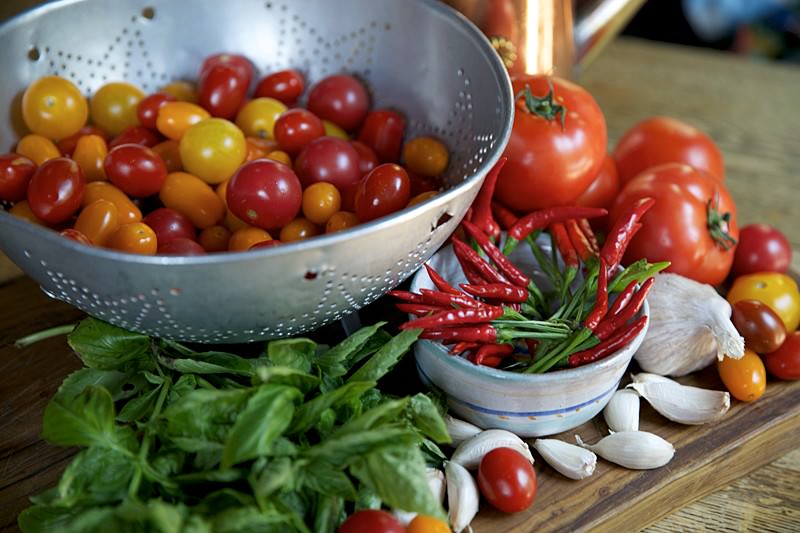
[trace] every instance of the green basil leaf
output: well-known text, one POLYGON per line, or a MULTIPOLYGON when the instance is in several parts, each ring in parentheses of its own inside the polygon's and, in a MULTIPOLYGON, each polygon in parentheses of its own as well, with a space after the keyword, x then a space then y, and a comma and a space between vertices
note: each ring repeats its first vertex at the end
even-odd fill
POLYGON ((290 367, 282 366, 258 366, 255 370, 255 375, 253 381, 254 385, 269 383, 292 386, 300 390, 304 395, 312 391, 318 387, 320 383, 320 379, 313 375, 290 367))
POLYGON ((58 483, 58 504, 64 506, 109 504, 120 501, 126 497, 129 483, 136 468, 134 460, 131 456, 123 454, 116 450, 97 446, 92 446, 78 453, 64 471, 58 483))
POLYGON ((347 381, 377 381, 383 376, 399 361, 402 356, 406 354, 419 335, 420 331, 416 329, 403 331, 394 337, 372 356, 357 370, 349 377, 347 381))
POLYGON ((174 444, 184 451, 193 452, 205 451, 212 452, 221 450, 233 426, 237 416, 244 408, 253 391, 246 389, 222 390, 196 389, 185 394, 166 407, 161 416, 162 422, 165 426, 162 434, 164 439, 174 444))
POLYGON ((314 531, 318 533, 334 533, 344 519, 342 515, 346 515, 344 507, 344 500, 340 496, 331 494, 325 494, 318 497, 315 511, 314 524, 314 531))
POLYGON ((89 368, 83 368, 72 373, 65 378, 59 388, 57 394, 53 397, 65 401, 72 400, 90 385, 100 386, 108 390, 115 402, 132 396, 146 388, 146 383, 138 376, 112 370, 100 370, 89 368))
POLYGON ((168 478, 176 475, 182 470, 186 460, 186 455, 182 451, 176 450, 168 450, 161 450, 156 456, 149 459, 150 464, 154 470, 164 478, 168 478))
POLYGON ((136 398, 129 400, 122 408, 117 416, 117 420, 124 423, 136 421, 140 419, 152 411, 160 391, 160 387, 152 389, 148 392, 136 398))
POLYGON ((375 429, 343 432, 338 431, 329 436, 323 441, 307 449, 304 453, 309 459, 327 462, 335 466, 342 467, 348 465, 358 457, 384 447, 398 445, 414 447, 418 444, 419 438, 414 431, 406 427, 399 427, 386 425, 375 429))
MULTIPOLYGON (((23 533, 48 533, 69 531, 72 523, 80 516, 86 512, 86 508, 75 507, 71 508, 67 507, 38 505, 34 505, 21 512, 17 519, 19 527, 23 533)), ((110 510, 100 510, 104 513, 110 515, 114 512, 110 510)))
POLYGON ((201 515, 208 516, 214 515, 226 510, 254 506, 256 503, 252 495, 230 488, 224 488, 207 494, 202 500, 193 510, 201 515))
POLYGON ((315 364, 319 367, 323 374, 332 377, 344 376, 350 368, 348 364, 349 359, 359 352, 369 340, 387 322, 379 322, 374 325, 363 327, 332 348, 326 351, 315 360, 315 364))
POLYGON ((310 463, 301 471, 300 482, 302 486, 307 487, 323 495, 332 494, 340 496, 351 501, 355 501, 357 497, 356 489, 348 476, 341 469, 323 461, 315 461, 310 463))
POLYGON ((408 407, 408 414, 412 422, 423 434, 438 443, 448 443, 452 442, 445 423, 437 407, 429 397, 423 393, 419 393, 411 397, 408 407))
POLYGON ((401 418, 409 403, 409 397, 392 400, 388 400, 366 411, 351 419, 338 430, 336 434, 356 431, 361 431, 371 429, 384 423, 395 422, 401 418))
POLYGON ((158 358, 164 365, 183 373, 208 374, 214 374, 225 373, 239 375, 250 376, 254 375, 254 369, 265 364, 267 359, 247 359, 231 353, 215 351, 193 353, 187 358, 174 358, 163 356, 158 358))
POLYGON ((78 355, 87 367, 103 370, 120 370, 124 371, 151 370, 156 366, 151 353, 150 338, 145 335, 134 333, 99 320, 89 318, 81 321, 72 333, 68 334, 68 344, 78 355))
POLYGON ((348 371, 364 359, 374 354, 387 343, 392 339, 392 335, 381 329, 376 332, 358 351, 352 354, 347 360, 345 364, 348 369, 348 371))
POLYGON ((229 508, 211 517, 211 525, 215 533, 282 533, 287 531, 287 523, 292 519, 289 515, 274 508, 268 509, 263 511, 254 506, 229 508))
POLYGON ((224 470, 218 470, 220 469, 191 472, 174 476, 173 479, 178 482, 190 484, 193 483, 206 483, 210 482, 219 483, 233 483, 247 478, 247 471, 241 469, 232 468, 224 470))
POLYGON ((285 490, 295 490, 299 464, 288 457, 279 457, 268 461, 258 467, 254 467, 249 480, 252 488, 257 498, 266 499, 270 497, 275 493, 285 490))
POLYGON ((383 503, 380 497, 375 490, 373 490, 371 486, 361 483, 358 490, 358 494, 355 507, 356 510, 371 509, 380 509, 383 503))
POLYGON ((309 374, 313 362, 316 356, 316 343, 309 339, 305 338, 293 338, 291 339, 283 339, 271 341, 267 343, 265 353, 266 356, 273 366, 284 366, 296 369, 309 374))
POLYGON ((352 381, 332 391, 321 394, 300 406, 296 412, 289 433, 302 433, 306 431, 316 424, 323 412, 328 409, 336 407, 351 400, 359 398, 365 391, 375 388, 376 382, 364 382, 352 381))
POLYGON ((145 502, 137 502, 129 499, 115 509, 116 528, 105 531, 156 531, 162 533, 182 533, 185 519, 188 513, 186 508, 182 505, 174 505, 158 499, 152 499, 145 502))

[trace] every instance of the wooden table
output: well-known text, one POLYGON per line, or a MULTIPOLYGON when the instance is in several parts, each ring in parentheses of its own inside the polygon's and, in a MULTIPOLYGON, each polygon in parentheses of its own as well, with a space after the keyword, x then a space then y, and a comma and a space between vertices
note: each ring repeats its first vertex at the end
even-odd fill
MULTIPOLYGON (((611 45, 580 81, 593 93, 606 113, 612 143, 635 121, 654 114, 672 115, 696 124, 714 137, 725 154, 729 187, 738 205, 740 225, 760 220, 780 228, 800 251, 800 194, 797 190, 800 165, 800 104, 795 100, 800 92, 800 69, 770 64, 758 64, 717 53, 621 39, 611 45)), ((55 483, 73 451, 45 445, 38 437, 43 409, 64 376, 79 366, 77 359, 69 356, 62 338, 51 339, 20 352, 11 345, 16 338, 55 325, 76 321, 82 314, 67 305, 47 300, 29 279, 24 278, 0 284, 0 531, 13 530, 16 514, 27 505, 27 497, 55 483)), ((733 470, 708 477, 707 483, 694 483, 691 490, 636 518, 636 524, 614 524, 627 530, 649 524, 653 518, 664 517, 649 527, 653 531, 743 530, 800 531, 800 447, 766 441, 748 464, 720 465, 733 470)), ((789 442, 798 442, 800 426, 788 429, 789 442)))

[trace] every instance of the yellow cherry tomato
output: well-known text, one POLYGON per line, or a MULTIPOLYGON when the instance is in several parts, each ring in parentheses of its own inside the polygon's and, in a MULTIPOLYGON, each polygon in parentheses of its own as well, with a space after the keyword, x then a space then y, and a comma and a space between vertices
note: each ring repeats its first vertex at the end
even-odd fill
POLYGON ((800 323, 800 295, 797 284, 794 279, 785 274, 769 272, 762 272, 743 275, 736 278, 727 296, 728 301, 732 304, 741 300, 751 299, 759 301, 770 307, 782 320, 787 332, 795 331, 800 323))
POLYGON ((417 195, 410 200, 407 207, 410 207, 426 201, 437 196, 439 191, 427 191, 417 195))
POLYGON ((223 252, 228 250, 229 241, 232 233, 225 227, 220 225, 215 225, 204 229, 199 233, 198 241, 205 251, 209 253, 218 252, 223 252))
POLYGON ((108 152, 106 141, 98 135, 91 134, 80 137, 77 142, 72 158, 81 168, 87 182, 99 181, 103 181, 107 180, 104 168, 104 162, 108 152))
POLYGON ((266 158, 276 161, 280 162, 292 168, 292 161, 290 156, 285 152, 280 150, 276 150, 267 154, 266 158))
POLYGON ((334 123, 327 120, 322 120, 323 125, 326 136, 330 136, 335 137, 346 140, 350 140, 350 138, 346 131, 334 123))
POLYGON ((180 140, 180 154, 183 165, 187 172, 195 175, 210 184, 218 184, 228 179, 239 167, 245 161, 246 151, 246 143, 244 135, 234 124, 226 120, 218 118, 211 118, 191 126, 180 140))
POLYGON ((14 151, 18 154, 26 157, 34 162, 38 166, 51 159, 61 157, 60 152, 55 144, 50 139, 38 134, 29 134, 20 139, 14 151))
POLYGON ((177 102, 169 102, 162 106, 159 110, 156 122, 156 127, 159 132, 170 139, 180 140, 188 128, 202 121, 210 118, 210 114, 204 108, 192 103, 179 101, 177 102))
POLYGON ((119 229, 120 225, 119 217, 117 208, 115 204, 109 200, 99 199, 84 207, 79 214, 73 228, 84 234, 95 246, 105 246, 113 234, 119 229))
POLYGON ((254 137, 246 137, 247 154, 246 157, 245 162, 250 162, 257 159, 265 158, 271 153, 277 150, 278 147, 276 142, 270 139, 262 139, 254 137))
POLYGON ((28 204, 27 200, 23 200, 16 203, 10 208, 9 213, 14 216, 40 226, 46 226, 46 224, 35 215, 28 204))
POLYGON ((319 229, 314 223, 307 219, 301 217, 291 221, 282 228, 281 228, 279 238, 281 242, 288 242, 306 239, 317 235, 320 233, 319 229))
POLYGON ((430 177, 434 177, 443 173, 448 165, 449 157, 448 150, 442 142, 432 137, 417 137, 405 143, 403 150, 403 156, 407 167, 412 171, 423 176, 430 177))
POLYGON ((331 216, 326 223, 325 232, 331 233, 359 225, 359 221, 354 213, 346 211, 339 211, 331 216))
POLYGON ((87 183, 84 189, 84 194, 82 200, 82 208, 98 200, 107 200, 115 204, 117 211, 120 224, 124 224, 138 222, 142 221, 142 214, 139 209, 124 192, 109 182, 101 181, 87 183))
POLYGON ((53 140, 63 139, 76 133, 86 124, 89 112, 89 108, 86 99, 75 85, 67 79, 56 76, 44 76, 35 81, 25 90, 22 100, 22 113, 24 122, 31 131, 53 140))
POLYGON ((303 191, 302 200, 302 211, 305 218, 316 224, 325 224, 334 213, 338 212, 341 206, 341 196, 337 188, 332 184, 325 182, 318 182, 309 186, 303 191))
POLYGON ((183 166, 180 157, 179 146, 179 142, 173 139, 169 139, 158 144, 152 148, 152 151, 161 157, 167 169, 167 172, 177 172, 183 170, 183 166))
POLYGON ((237 114, 235 122, 244 133, 245 135, 264 139, 272 139, 275 121, 287 108, 285 104, 273 98, 265 97, 253 99, 242 107, 237 114))
POLYGON ((250 249, 250 247, 257 243, 265 241, 272 240, 272 238, 268 232, 262 229, 251 226, 247 226, 233 232, 228 243, 228 251, 246 251, 250 249))
POLYGON ((175 172, 168 175, 159 193, 159 197, 164 206, 179 212, 188 218, 198 228, 203 229, 214 225, 221 221, 225 214, 225 205, 208 184, 194 175, 183 172, 175 172))
POLYGON ((180 80, 171 82, 161 88, 159 92, 164 92, 173 96, 179 101, 194 103, 198 102, 198 93, 195 85, 189 82, 180 80))
POLYGON ((90 100, 91 115, 93 123, 109 133, 113 137, 118 135, 128 128, 138 124, 137 109, 139 102, 146 96, 139 88, 127 82, 111 82, 100 87, 90 100))
POLYGON ((134 223, 122 224, 110 237, 107 242, 107 247, 120 251, 137 254, 146 255, 155 255, 157 251, 157 240, 155 232, 148 226, 140 221, 134 223))
POLYGON ((448 524, 444 521, 431 516, 423 515, 417 515, 408 525, 406 529, 406 533, 451 533, 451 530, 448 524))
POLYGON ((741 401, 750 402, 759 398, 764 394, 766 386, 766 372, 764 364, 759 356, 753 351, 745 348, 745 355, 740 359, 725 357, 716 364, 721 379, 732 396, 741 401))

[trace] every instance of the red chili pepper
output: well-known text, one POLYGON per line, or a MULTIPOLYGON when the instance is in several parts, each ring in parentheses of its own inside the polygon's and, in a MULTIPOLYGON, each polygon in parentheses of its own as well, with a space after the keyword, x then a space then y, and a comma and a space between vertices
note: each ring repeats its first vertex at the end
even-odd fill
POLYGON ((614 223, 611 230, 609 232, 600 254, 605 260, 609 268, 613 271, 618 266, 631 239, 640 226, 636 226, 643 216, 655 203, 655 199, 647 197, 632 203, 625 209, 614 223))
POLYGON ((465 352, 469 351, 473 351, 482 346, 478 343, 474 342, 463 342, 463 341, 455 344, 450 348, 449 353, 453 355, 459 355, 465 352))
POLYGON ((463 307, 474 308, 483 307, 486 305, 463 293, 457 295, 444 293, 436 290, 421 288, 420 293, 424 300, 422 303, 430 305, 437 305, 443 307, 463 307))
POLYGON ((639 310, 643 304, 648 292, 652 288, 655 278, 651 277, 645 281, 631 298, 627 305, 623 308, 615 315, 606 318, 595 328, 594 333, 601 341, 606 339, 616 331, 623 327, 639 310))
POLYGON ((557 248, 566 266, 569 267, 577 268, 579 264, 578 259, 578 255, 569 238, 566 228, 562 222, 550 224, 549 230, 554 239, 557 248))
POLYGON ((609 316, 615 316, 626 306, 632 297, 636 289, 637 281, 634 280, 629 283, 616 299, 607 314, 609 316))
POLYGON ((608 278, 606 264, 601 257, 599 266, 598 283, 595 305, 584 321, 584 326, 590 330, 594 331, 606 314, 608 310, 608 295, 607 286, 608 278))
POLYGON ((460 261, 462 267, 462 271, 467 280, 470 284, 477 285, 488 283, 479 272, 468 264, 464 263, 460 261))
POLYGON ((647 321, 648 316, 641 316, 635 321, 609 338, 592 348, 579 352, 574 353, 568 357, 568 363, 570 367, 575 367, 594 362, 606 357, 614 353, 631 342, 641 331, 644 327, 647 321))
POLYGON ((581 227, 576 219, 571 219, 564 222, 565 227, 571 243, 581 260, 585 263, 587 262, 595 255, 587 238, 584 234, 581 227))
POLYGON ((406 302, 417 304, 424 304, 426 305, 430 303, 425 300, 420 293, 419 294, 407 291, 396 290, 392 290, 387 292, 387 294, 393 296, 406 302))
POLYGON ((397 303, 396 308, 400 311, 418 316, 424 316, 444 310, 439 306, 409 303, 397 303))
POLYGON ((466 324, 482 324, 501 317, 505 311, 501 306, 487 306, 478 308, 469 308, 451 309, 440 311, 430 316, 423 317, 412 320, 400 325, 400 329, 431 328, 436 328, 454 326, 458 326, 466 324))
POLYGON ((497 332, 496 328, 489 324, 476 325, 459 327, 452 327, 425 329, 420 333, 420 338, 433 340, 458 342, 462 341, 466 342, 495 343, 497 339, 497 332))
POLYGON ((488 236, 473 224, 466 220, 461 223, 468 233, 473 237, 484 252, 490 257, 497 267, 499 271, 513 283, 518 286, 523 287, 527 287, 531 279, 527 276, 508 259, 496 245, 489 240, 488 236))
POLYGON ((494 219, 492 214, 491 203, 497 179, 501 170, 507 161, 506 156, 500 158, 487 175, 477 196, 472 205, 473 209, 470 220, 485 233, 495 239, 499 238, 500 234, 500 227, 494 219))
POLYGON ((485 282, 494 283, 509 283, 509 281, 468 245, 454 236, 452 240, 453 251, 465 271, 470 268, 481 275, 485 282))
POLYGON ((510 238, 520 241, 524 239, 534 231, 546 228, 553 223, 565 221, 574 218, 592 218, 602 216, 608 213, 606 210, 601 208, 583 207, 577 206, 569 206, 567 207, 555 207, 534 211, 520 218, 511 228, 508 233, 510 238))
POLYGON ((462 293, 448 283, 435 269, 426 263, 425 265, 424 265, 433 284, 441 291, 448 294, 460 294, 462 293))
POLYGON ((492 202, 491 205, 492 211, 495 219, 503 230, 509 230, 518 221, 518 217, 510 210, 498 202, 492 202))
POLYGON ((473 296, 484 298, 493 299, 509 303, 522 303, 528 300, 528 292, 526 288, 508 284, 489 284, 477 285, 461 284, 460 286, 464 291, 473 296))
POLYGON ((483 344, 469 359, 475 364, 487 366, 497 366, 502 359, 512 354, 514 350, 513 345, 509 344, 483 344), (492 364, 494 359, 498 359, 497 364, 492 364))
POLYGON ((592 251, 595 255, 599 255, 600 251, 598 241, 595 235, 590 223, 588 219, 584 218, 577 219, 577 220, 583 234, 587 239, 592 251))

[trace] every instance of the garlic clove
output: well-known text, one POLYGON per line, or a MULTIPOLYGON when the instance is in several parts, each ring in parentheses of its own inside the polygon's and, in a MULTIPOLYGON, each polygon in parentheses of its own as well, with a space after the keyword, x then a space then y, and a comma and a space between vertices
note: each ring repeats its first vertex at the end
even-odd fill
MULTIPOLYGON (((426 471, 426 477, 427 483, 435 499, 441 503, 444 501, 446 487, 444 474, 441 470, 427 466, 426 471)), ((399 509, 394 509, 393 514, 405 528, 417 516, 417 512, 406 511, 399 509)))
POLYGON ((482 429, 468 422, 455 418, 448 414, 445 417, 445 422, 447 430, 452 440, 451 445, 456 446, 465 440, 476 435, 482 431, 482 429))
POLYGON ((479 503, 479 491, 476 481, 467 469, 457 463, 448 460, 444 465, 448 500, 448 517, 454 532, 458 533, 467 528, 478 511, 479 503))
POLYGON ((593 452, 587 449, 555 439, 536 439, 533 444, 534 449, 539 453, 550 466, 563 475, 571 479, 580 480, 592 475, 596 467, 597 457, 593 452))
MULTIPOLYGON (((653 373, 641 372, 637 374, 631 374, 631 378, 633 383, 653 382, 658 382, 673 383, 677 384, 678 382, 668 377, 653 373)), ((628 385, 629 388, 632 385, 628 385)))
POLYGON ((620 389, 615 392, 603 411, 603 416, 610 430, 617 432, 620 431, 637 431, 639 428, 639 413, 640 401, 638 392, 630 389, 620 389))
POLYGON ((660 467, 668 463, 674 455, 675 451, 673 446, 669 442, 654 434, 641 431, 624 431, 610 434, 593 445, 584 443, 577 434, 576 440, 580 446, 590 450, 607 460, 630 469, 652 469, 660 467))
POLYGON ((710 390, 681 384, 676 382, 645 381, 643 382, 635 382, 630 386, 649 402, 653 408, 663 416, 675 422, 690 425, 699 425, 719 419, 726 414, 730 406, 730 396, 728 392, 710 390))
POLYGON ((515 434, 505 430, 497 429, 485 430, 462 442, 456 448, 451 458, 451 461, 459 464, 470 470, 478 468, 481 460, 485 454, 494 449, 500 447, 508 447, 517 451, 527 458, 530 462, 534 463, 528 444, 515 434))

